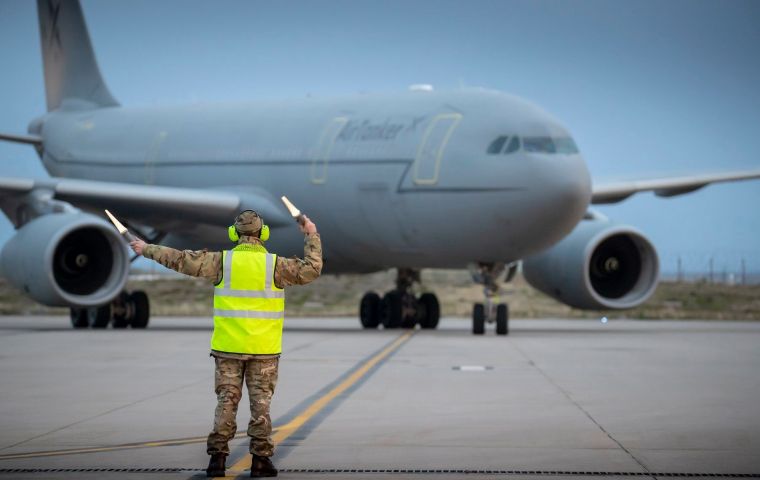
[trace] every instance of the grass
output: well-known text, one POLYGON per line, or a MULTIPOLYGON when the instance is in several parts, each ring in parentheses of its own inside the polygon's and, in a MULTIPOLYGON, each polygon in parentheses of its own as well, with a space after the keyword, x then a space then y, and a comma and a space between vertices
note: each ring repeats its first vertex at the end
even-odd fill
MULTIPOLYGON (((600 318, 673 319, 760 320, 760 285, 732 286, 722 284, 662 282, 651 299, 642 306, 627 311, 585 311, 573 309, 531 288, 519 274, 513 282, 503 285, 501 299, 509 304, 512 318, 600 318)), ((358 303, 365 291, 385 292, 394 284, 395 270, 390 270, 368 275, 344 275, 324 276, 309 286, 288 288, 286 307, 288 316, 358 316, 358 303)), ((156 280, 130 280, 128 290, 146 290, 151 300, 152 314, 174 316, 211 316, 213 286, 206 281, 190 278, 161 277, 156 280)), ((467 272, 452 270, 424 270, 421 283, 416 292, 435 291, 441 303, 442 315, 467 317, 471 315, 472 304, 482 300, 482 288, 472 282, 467 272)), ((0 314, 68 314, 68 309, 45 307, 30 300, 4 280, 0 280, 0 314)))

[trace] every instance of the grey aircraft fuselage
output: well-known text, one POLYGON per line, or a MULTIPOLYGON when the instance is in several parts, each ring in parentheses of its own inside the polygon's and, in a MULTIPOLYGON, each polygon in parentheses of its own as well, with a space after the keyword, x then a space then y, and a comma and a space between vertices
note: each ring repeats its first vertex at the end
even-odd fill
MULTIPOLYGON (((391 267, 461 268, 474 261, 509 262, 543 250, 565 237, 584 216, 591 198, 591 179, 581 154, 529 152, 522 148, 511 153, 487 154, 488 146, 500 135, 570 137, 566 129, 546 112, 520 98, 493 91, 466 89, 454 91, 413 91, 390 94, 358 95, 327 99, 309 98, 295 100, 153 108, 59 109, 43 117, 43 163, 51 176, 244 192, 267 192, 273 199, 285 194, 316 222, 324 240, 326 265, 329 272, 365 272, 391 267)), ((193 230, 168 235, 164 243, 181 248, 229 248, 224 229, 200 225, 193 230)), ((293 226, 273 229, 269 249, 285 256, 301 253, 302 239, 293 226)))

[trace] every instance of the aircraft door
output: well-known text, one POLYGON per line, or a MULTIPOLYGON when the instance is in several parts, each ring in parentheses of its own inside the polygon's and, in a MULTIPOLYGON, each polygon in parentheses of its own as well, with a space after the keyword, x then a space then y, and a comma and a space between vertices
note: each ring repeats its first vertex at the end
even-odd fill
POLYGON ((452 133, 463 116, 455 113, 451 114, 442 114, 435 117, 425 132, 417 152, 414 164, 414 174, 413 179, 415 184, 437 184, 441 160, 447 143, 452 133))
POLYGON ((312 159, 311 172, 311 182, 315 184, 321 184, 327 182, 327 168, 333 145, 337 136, 346 124, 348 119, 344 117, 336 117, 330 121, 323 131, 321 135, 312 159))

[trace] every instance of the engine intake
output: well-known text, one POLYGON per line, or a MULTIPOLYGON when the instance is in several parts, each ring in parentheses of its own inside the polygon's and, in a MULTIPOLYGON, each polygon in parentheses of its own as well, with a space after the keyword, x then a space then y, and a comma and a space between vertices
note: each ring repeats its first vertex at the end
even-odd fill
POLYGON ((632 227, 615 224, 605 220, 583 220, 568 236, 551 248, 537 255, 529 257, 522 262, 525 279, 535 288, 570 306, 583 309, 624 309, 636 307, 646 301, 655 290, 659 277, 659 263, 656 250, 644 235, 632 227))
POLYGON ((109 302, 123 290, 129 271, 129 260, 126 245, 112 226, 96 216, 83 213, 62 213, 41 216, 23 225, 7 243, 0 254, 0 265, 4 275, 11 283, 37 301, 50 306, 68 306, 81 307, 102 305, 109 302))

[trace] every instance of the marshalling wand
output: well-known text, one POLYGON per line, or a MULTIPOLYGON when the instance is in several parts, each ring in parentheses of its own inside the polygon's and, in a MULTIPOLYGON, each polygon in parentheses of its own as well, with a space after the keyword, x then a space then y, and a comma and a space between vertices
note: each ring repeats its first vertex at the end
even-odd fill
POLYGON ((281 198, 282 201, 285 205, 291 215, 296 221, 299 225, 304 225, 305 221, 304 215, 301 212, 293 203, 288 200, 286 196, 283 195, 281 198))
POLYGON ((122 236, 130 243, 136 240, 137 238, 129 232, 127 228, 120 222, 106 209, 105 212, 111 221, 117 229, 122 236))

